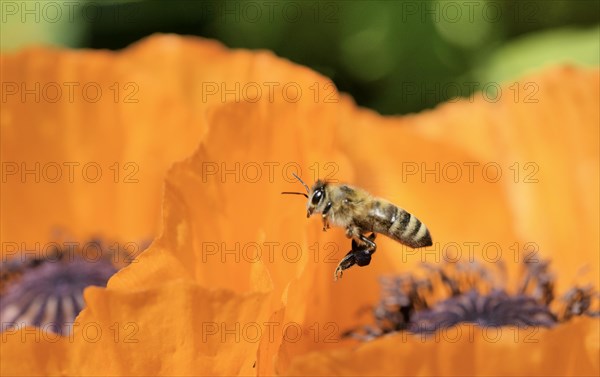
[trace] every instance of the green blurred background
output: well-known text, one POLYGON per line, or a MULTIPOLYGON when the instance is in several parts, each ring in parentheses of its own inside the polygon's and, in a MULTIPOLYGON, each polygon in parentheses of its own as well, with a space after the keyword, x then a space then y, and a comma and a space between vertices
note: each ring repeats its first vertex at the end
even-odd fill
POLYGON ((1 1, 1 47, 3 54, 34 44, 48 44, 78 48, 97 48, 120 49, 146 36, 157 32, 196 35, 220 40, 229 47, 272 50, 278 55, 314 69, 330 77, 341 90, 350 93, 358 103, 386 114, 402 114, 420 111, 450 99, 468 96, 478 90, 494 90, 496 83, 507 83, 543 66, 564 63, 591 66, 600 65, 600 0, 559 0, 519 1, 515 0, 415 1, 317 1, 313 0, 205 1, 178 0, 92 1, 1 1))

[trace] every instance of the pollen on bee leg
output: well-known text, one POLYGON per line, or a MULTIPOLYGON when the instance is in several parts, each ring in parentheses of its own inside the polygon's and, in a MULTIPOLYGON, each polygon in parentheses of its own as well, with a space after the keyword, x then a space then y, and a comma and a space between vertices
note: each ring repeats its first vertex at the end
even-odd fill
MULTIPOLYGON (((343 275, 343 271, 351 267, 356 264, 361 267, 369 265, 371 260, 371 254, 372 254, 367 245, 360 244, 353 240, 352 241, 352 248, 347 254, 339 263, 334 272, 334 280, 338 279, 338 274, 340 279, 343 275)), ((373 234, 369 239, 374 239, 373 234)))

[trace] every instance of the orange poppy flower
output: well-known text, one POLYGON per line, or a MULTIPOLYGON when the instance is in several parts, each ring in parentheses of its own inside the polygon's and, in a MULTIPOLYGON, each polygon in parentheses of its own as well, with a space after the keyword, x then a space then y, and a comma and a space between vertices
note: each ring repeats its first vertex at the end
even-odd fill
POLYGON ((8 375, 66 374, 89 375, 338 375, 598 374, 599 324, 596 319, 578 318, 550 329, 501 327, 491 336, 487 328, 461 324, 436 340, 397 332, 362 344, 342 336, 345 331, 371 321, 359 313, 379 300, 378 276, 413 270, 418 264, 479 260, 491 264, 503 261, 511 280, 524 258, 550 258, 557 271, 557 291, 598 278, 598 177, 599 71, 560 67, 519 81, 516 87, 536 89, 532 103, 504 88, 497 98, 482 97, 446 104, 422 114, 387 118, 357 107, 348 96, 338 95, 324 77, 263 52, 229 51, 211 41, 171 36, 156 36, 118 53, 35 49, 2 58, 4 82, 20 96, 9 98, 2 115, 2 160, 19 164, 54 161, 96 163, 105 171, 127 173, 124 163, 132 162, 139 167, 139 183, 127 186, 118 179, 90 184, 88 175, 75 183, 9 181, 2 189, 2 239, 14 242, 47 242, 53 226, 67 227, 79 239, 98 232, 117 239, 136 240, 154 236, 158 218, 163 222, 151 246, 110 279, 106 288, 87 288, 85 306, 68 336, 60 337, 42 329, 10 329, 1 334, 1 373, 8 375), (432 232, 434 246, 412 251, 380 235, 370 266, 346 270, 341 281, 333 282, 333 271, 351 245, 340 228, 322 232, 321 221, 305 218, 305 202, 279 193, 303 189, 290 173, 295 172, 308 182, 320 177, 354 184, 398 204, 420 218, 432 232), (28 89, 40 82, 96 83, 113 97, 88 104, 89 96, 78 103, 29 103, 20 91, 23 81, 28 89), (139 90, 139 103, 118 101, 129 83, 139 90), (186 157, 167 171, 161 202, 161 181, 171 162, 186 157), (578 280, 584 266, 588 273, 578 280))

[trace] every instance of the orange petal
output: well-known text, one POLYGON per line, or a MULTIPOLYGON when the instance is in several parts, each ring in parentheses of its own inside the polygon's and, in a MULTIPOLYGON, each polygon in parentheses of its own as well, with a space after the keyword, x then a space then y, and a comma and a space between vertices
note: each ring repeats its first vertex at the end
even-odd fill
POLYGON ((139 241, 153 237, 160 222, 160 203, 163 177, 170 164, 187 156, 192 152, 206 130, 205 111, 212 104, 222 102, 219 96, 204 97, 202 85, 196 83, 239 79, 231 74, 231 67, 244 62, 218 43, 170 36, 152 37, 121 52, 60 50, 47 48, 31 48, 15 54, 3 54, 1 58, 3 88, 7 88, 0 118, 2 171, 4 175, 2 185, 0 238, 5 242, 16 242, 19 249, 35 249, 35 242, 57 241, 51 237, 54 230, 63 228, 74 240, 84 240, 93 235, 99 234, 110 239, 139 241), (203 64, 201 69, 181 69, 209 61, 213 64, 203 64))
MULTIPOLYGON (((600 216, 597 210, 600 204, 599 160, 600 150, 599 134, 600 110, 597 105, 600 101, 600 70, 565 67, 550 70, 502 87, 502 95, 497 103, 489 103, 482 97, 471 103, 446 104, 434 112, 407 119, 406 126, 423 135, 466 151, 484 163, 496 163, 502 170, 503 177, 494 186, 500 186, 505 192, 511 214, 510 224, 505 224, 498 218, 497 227, 511 227, 519 236, 520 255, 535 253, 538 258, 549 257, 560 270, 559 291, 572 283, 585 271, 582 282, 592 280, 600 274, 599 236, 600 216), (525 247, 525 243, 532 243, 531 247, 525 247)), ((495 214, 487 209, 471 218, 479 220, 486 213, 495 214)), ((506 250, 513 255, 514 250, 506 250)))
POLYGON ((23 364, 28 364, 27 374, 40 374, 59 373, 74 375, 96 375, 101 371, 107 375, 245 375, 253 373, 258 345, 270 315, 267 297, 263 294, 250 294, 242 296, 219 290, 208 290, 181 280, 166 283, 159 287, 127 293, 94 288, 86 290, 86 301, 90 304, 77 319, 72 336, 53 344, 42 337, 41 342, 19 341, 25 330, 10 335, 2 345, 3 360, 2 367, 3 375, 19 374, 23 364), (38 364, 36 357, 43 354, 38 364), (26 361, 33 357, 36 362, 26 361))

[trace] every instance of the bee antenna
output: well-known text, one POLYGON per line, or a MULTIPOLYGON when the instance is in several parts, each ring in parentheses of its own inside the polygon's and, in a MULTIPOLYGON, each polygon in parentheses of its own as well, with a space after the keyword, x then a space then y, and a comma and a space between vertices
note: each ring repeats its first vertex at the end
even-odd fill
POLYGON ((306 183, 299 177, 294 173, 291 174, 305 187, 307 193, 311 192, 310 191, 310 190, 306 183))
POLYGON ((283 192, 280 194, 291 194, 302 195, 306 197, 307 199, 308 197, 309 196, 305 193, 297 192, 283 192))

